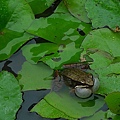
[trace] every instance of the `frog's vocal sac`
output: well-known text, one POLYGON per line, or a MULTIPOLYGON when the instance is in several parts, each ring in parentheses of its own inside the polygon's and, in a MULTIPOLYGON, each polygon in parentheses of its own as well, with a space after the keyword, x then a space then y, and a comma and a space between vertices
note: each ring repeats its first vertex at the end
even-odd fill
POLYGON ((71 88, 75 89, 75 93, 78 97, 83 98, 87 98, 89 97, 98 90, 100 84, 98 78, 94 78, 90 73, 87 73, 81 70, 82 69, 74 68, 68 68, 64 69, 60 74, 62 80, 63 79, 66 85, 71 87, 71 88))

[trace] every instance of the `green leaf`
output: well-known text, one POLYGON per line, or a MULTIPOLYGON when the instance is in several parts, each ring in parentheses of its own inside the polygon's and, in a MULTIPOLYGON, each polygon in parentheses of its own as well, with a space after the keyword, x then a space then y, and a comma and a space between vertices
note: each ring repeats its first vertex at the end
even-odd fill
POLYGON ((105 111, 99 110, 101 111, 96 112, 94 115, 87 118, 84 120, 110 120, 108 119, 113 120, 120 120, 120 115, 117 115, 113 113, 109 110, 105 111))
POLYGON ((32 9, 34 13, 35 14, 39 14, 43 12, 49 7, 50 7, 50 4, 51 6, 54 1, 55 0, 25 0, 28 2, 32 9))
POLYGON ((112 120, 120 120, 120 115, 119 115, 112 113, 109 109, 107 112, 107 118, 112 118, 112 120))
POLYGON ((100 27, 109 26, 111 29, 116 30, 114 29, 118 26, 120 26, 120 16, 119 18, 120 14, 120 2, 117 0, 108 0, 110 1, 106 0, 87 0, 85 6, 86 9, 88 13, 88 17, 91 19, 93 27, 96 28, 100 27))
POLYGON ((99 76, 100 83, 100 87, 98 91, 98 93, 103 95, 116 91, 120 91, 120 72, 120 62, 113 62, 115 57, 120 56, 120 50, 118 49, 116 49, 120 47, 120 42, 119 37, 120 39, 120 34, 117 34, 113 32, 108 29, 104 28, 104 29, 95 30, 90 33, 85 39, 82 44, 82 48, 84 48, 84 52, 82 53, 86 54, 85 53, 89 55, 89 57, 93 59, 93 63, 90 65, 91 69, 95 70, 95 71, 99 76))
POLYGON ((88 120, 108 120, 106 117, 106 112, 104 111, 99 110, 101 111, 96 112, 94 115, 87 118, 85 119, 88 120))
MULTIPOLYGON (((77 28, 78 28, 84 31, 86 35, 91 29, 91 25, 90 24, 86 24, 80 21, 72 16, 65 10, 64 12, 57 11, 53 14, 50 16, 46 18, 44 18, 36 19, 32 24, 27 31, 29 33, 43 38, 54 43, 59 44, 68 44, 69 42, 73 42, 73 41, 77 42, 77 43, 79 47, 81 43, 85 36, 81 36, 77 30, 77 28)), ((61 5, 60 7, 62 7, 61 5)), ((59 8, 58 10, 60 10, 59 8)))
POLYGON ((26 0, 1 0, 0 3, 0 21, 1 25, 0 23, 0 60, 4 60, 11 56, 14 52, 18 50, 23 44, 31 38, 33 37, 33 36, 27 33, 25 33, 25 31, 30 25, 34 19, 34 16, 32 12, 30 7, 29 6, 25 1, 26 0))
POLYGON ((25 0, 1 0, 0 3, 0 9, 1 7, 0 12, 1 14, 0 19, 0 23, 3 23, 1 24, 0 25, 0 31, 4 33, 4 28, 5 28, 18 32, 24 32, 24 30, 26 30, 30 25, 34 19, 34 16, 31 10, 31 9, 25 0))
POLYGON ((38 112, 40 115, 52 118, 56 117, 54 116, 56 115, 51 112, 53 111, 47 112, 47 107, 49 110, 49 106, 51 106, 51 110, 54 107, 58 112, 56 116, 57 116, 62 117, 66 116, 66 115, 70 117, 69 119, 72 118, 76 119, 79 118, 86 116, 89 116, 95 113, 95 111, 97 111, 104 103, 104 101, 100 98, 99 100, 98 98, 86 100, 85 98, 84 100, 76 97, 74 95, 74 97, 69 95, 69 91, 62 91, 64 92, 60 92, 57 94, 54 92, 52 92, 49 94, 33 108, 32 111, 38 112), (44 102, 47 102, 49 105, 48 105, 44 102), (62 116, 61 116, 61 112, 62 112, 62 116), (47 105, 44 107, 42 106, 47 105), (42 112, 41 110, 42 108, 42 112))
POLYGON ((52 53, 57 53, 58 49, 58 45, 51 43, 41 43, 39 44, 32 44, 24 46, 22 49, 23 54, 29 62, 35 64, 43 57, 45 57, 46 60, 48 55, 50 58, 50 56, 54 54, 52 53))
POLYGON ((19 84, 18 86, 18 82, 17 80, 12 74, 5 71, 1 71, 3 72, 0 72, 0 120, 14 120, 15 118, 16 113, 20 107, 20 106, 22 102, 22 94, 20 88, 19 84))
POLYGON ((21 33, 13 31, 6 29, 4 29, 5 35, 0 35, 0 61, 3 60, 7 59, 8 58, 16 51, 26 42, 33 37, 33 36, 26 33, 21 33))
POLYGON ((42 117, 49 118, 61 118, 59 117, 71 120, 76 120, 73 118, 71 118, 64 113, 58 109, 57 109, 53 106, 51 106, 48 102, 43 99, 43 101, 42 99, 40 103, 39 103, 31 110, 32 112, 37 111, 37 113, 41 115, 42 117), (44 109, 39 109, 42 108, 44 109))
POLYGON ((93 51, 90 52, 95 52, 101 50, 106 52, 111 55, 115 57, 120 56, 119 48, 118 50, 115 49, 120 47, 120 43, 119 36, 120 38, 120 33, 115 33, 110 30, 106 28, 104 28, 102 29, 95 30, 93 31, 89 34, 88 35, 83 42, 83 46, 85 50, 85 51, 89 49, 93 51))
POLYGON ((63 0, 65 4, 65 5, 71 14, 80 20, 84 22, 89 23, 90 21, 88 17, 87 18, 87 13, 85 9, 85 6, 86 0, 63 0))
POLYGON ((25 56, 28 61, 34 64, 35 64, 39 61, 42 61, 48 65, 52 68, 54 69, 61 68, 62 65, 66 63, 70 63, 74 62, 74 63, 79 61, 81 51, 83 51, 79 48, 76 48, 74 42, 73 42, 69 44, 64 47, 65 46, 59 45, 61 46, 52 43, 48 43, 34 44, 28 45, 24 47, 23 46, 22 52, 23 50, 23 55, 25 56))
POLYGON ((114 92, 112 93, 107 95, 105 99, 105 101, 111 111, 116 114, 120 114, 120 92, 114 92))
MULTIPOLYGON (((86 24, 82 22, 81 22, 69 14, 64 8, 63 3, 61 3, 55 12, 56 13, 46 18, 42 18, 35 20, 28 30, 28 32, 32 34, 43 38, 58 45, 58 47, 59 47, 57 51, 53 51, 51 46, 51 51, 50 49, 48 50, 55 54, 50 54, 46 56, 47 45, 49 49, 50 48, 46 43, 46 51, 44 48, 44 52, 41 52, 41 49, 36 56, 33 56, 33 55, 31 57, 31 47, 30 49, 28 48, 31 58, 28 60, 31 61, 30 59, 32 58, 32 60, 34 59, 34 62, 37 62, 39 55, 45 56, 41 59, 39 60, 44 62, 47 64, 52 68, 56 68, 55 69, 62 67, 61 66, 69 61, 69 63, 76 62, 78 62, 81 50, 79 48, 83 40, 89 31, 91 30, 91 25, 86 24), (84 31, 86 34, 85 36, 80 35, 78 31, 77 32, 77 28, 78 28, 84 31), (64 51, 62 52, 58 52, 60 47, 60 50, 62 45, 63 47, 61 51, 64 51), (58 59, 57 63, 55 60, 54 60, 52 59, 58 59), (66 55, 67 53, 67 57, 66 55)), ((28 53, 26 47, 26 52, 23 53, 28 53)), ((33 51, 34 53, 32 54, 36 53, 37 52, 33 51)), ((42 48, 43 47, 39 48, 42 49, 42 48)), ((51 44, 52 46, 52 43, 51 44)), ((41 45, 42 47, 42 44, 41 45)))
POLYGON ((62 52, 59 52, 58 55, 51 58, 47 58, 47 57, 44 59, 42 60, 52 68, 61 68, 63 64, 74 63, 78 62, 80 58, 80 54, 82 50, 83 49, 77 48, 75 47, 75 43, 73 42, 69 43, 71 44, 66 45, 66 47, 62 49, 62 52), (58 61, 57 61, 53 59, 58 59, 58 61))
POLYGON ((19 71, 19 75, 18 80, 19 78, 19 83, 22 87, 22 89, 23 91, 30 90, 46 89, 50 89, 51 87, 51 79, 53 78, 50 78, 51 74, 52 76, 53 70, 49 68, 49 67, 42 63, 38 63, 37 65, 30 64, 29 62, 24 62, 23 67, 22 65, 22 69, 23 70, 19 71))

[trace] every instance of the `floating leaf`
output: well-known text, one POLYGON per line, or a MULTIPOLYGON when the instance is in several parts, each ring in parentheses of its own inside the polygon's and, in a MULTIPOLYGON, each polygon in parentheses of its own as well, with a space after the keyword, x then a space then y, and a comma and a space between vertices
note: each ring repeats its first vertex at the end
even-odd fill
POLYGON ((37 65, 30 64, 29 62, 25 62, 22 67, 22 69, 23 70, 19 71, 19 83, 22 87, 23 92, 24 91, 26 90, 30 90, 45 89, 50 89, 51 87, 51 79, 53 79, 49 77, 52 75, 53 71, 53 70, 49 68, 49 67, 42 63, 38 63, 37 65))
POLYGON ((34 19, 34 16, 32 12, 30 7, 29 6, 25 1, 26 0, 1 0, 0 3, 0 21, 1 25, 0 23, 0 60, 2 60, 6 59, 11 56, 14 52, 18 50, 19 46, 20 47, 27 41, 34 36, 31 35, 24 32, 30 25, 34 19))
POLYGON ((15 118, 16 113, 20 107, 20 106, 22 102, 22 96, 21 92, 20 87, 18 84, 18 81, 17 80, 12 74, 5 71, 1 71, 3 72, 0 72, 0 120, 14 120, 15 118))
POLYGON ((90 33, 85 39, 83 42, 82 46, 84 49, 84 53, 86 52, 93 60, 93 62, 90 67, 99 75, 100 83, 100 87, 97 93, 104 94, 104 95, 115 91, 120 91, 120 62, 113 62, 115 57, 116 57, 120 56, 120 52, 118 48, 120 47, 120 42, 119 37, 120 39, 120 34, 117 34, 113 32, 106 28, 103 29, 95 30, 90 33))
MULTIPOLYGON (((91 25, 90 24, 86 24, 78 20, 72 16, 65 10, 64 12, 56 11, 55 14, 53 14, 50 16, 46 18, 44 18, 36 19, 32 24, 27 31, 27 32, 32 34, 38 36, 55 43, 60 44, 66 44, 70 42, 76 41, 78 44, 79 47, 81 43, 85 36, 81 36, 79 35, 79 31, 77 31, 77 27, 78 28, 84 31, 86 35, 91 29, 91 25)), ((56 9, 59 10, 61 9, 56 9)))
POLYGON ((10 57, 14 52, 18 50, 18 48, 19 48, 26 42, 34 36, 24 33, 20 33, 6 29, 4 29, 5 33, 6 32, 4 37, 4 35, 0 35, 0 41, 1 39, 0 44, 0 61, 3 60, 4 60, 10 57))
POLYGON ((115 29, 118 25, 120 28, 120 16, 119 18, 120 14, 120 1, 118 0, 119 1, 115 0, 108 0, 110 1, 106 0, 87 0, 85 4, 85 7, 88 13, 88 17, 91 19, 93 27, 96 28, 101 27, 108 26, 112 29, 115 30, 115 29))
POLYGON ((40 44, 33 44, 27 45, 24 47, 22 49, 23 54, 29 62, 35 64, 43 57, 45 57, 46 60, 48 55, 49 58, 52 54, 52 57, 54 53, 57 53, 58 49, 58 45, 51 43, 42 43, 40 44))
POLYGON ((74 63, 79 61, 81 51, 83 50, 79 48, 77 48, 75 47, 75 43, 73 42, 67 45, 66 46, 66 47, 62 49, 62 52, 58 52, 60 53, 58 55, 53 57, 53 58, 48 59, 47 57, 44 59, 42 60, 52 68, 60 68, 63 64, 74 63), (57 61, 53 59, 58 59, 58 61, 57 61))
POLYGON ((34 64, 35 64, 39 61, 42 61, 51 67, 51 68, 55 69, 57 68, 61 68, 62 65, 66 63, 78 62, 80 57, 80 54, 82 50, 80 48, 76 48, 74 42, 73 42, 69 44, 65 46, 65 47, 61 45, 62 46, 55 45, 57 44, 49 43, 33 44, 25 46, 22 50, 23 51, 23 55, 25 56, 28 61, 34 64))
POLYGON ((63 0, 65 4, 65 5, 71 14, 80 20, 84 22, 89 23, 90 21, 88 17, 87 18, 87 13, 85 9, 85 6, 86 0, 63 0))
POLYGON ((65 115, 65 113, 64 113, 58 109, 57 109, 53 106, 51 106, 48 102, 43 99, 42 101, 35 106, 32 110, 34 112, 35 111, 43 117, 48 118, 61 118, 59 117, 71 120, 74 120, 74 118, 70 118, 69 116, 65 115), (41 109, 42 108, 44 109, 41 109))
POLYGON ((47 112, 47 110, 45 113, 46 108, 48 107, 49 110, 49 106, 54 107, 55 110, 56 108, 58 112, 56 116, 60 116, 58 117, 64 117, 64 115, 66 115, 70 117, 69 119, 73 118, 75 119, 80 118, 84 116, 89 116, 95 113, 95 111, 97 111, 104 103, 104 101, 100 98, 96 98, 92 100, 81 100, 81 99, 74 96, 75 97, 71 96, 70 96, 68 91, 66 92, 64 91, 61 93, 56 94, 55 92, 52 92, 49 94, 40 102, 31 110, 34 111, 35 111, 39 113, 40 115, 45 116, 52 118, 56 117, 55 116, 52 112, 51 110, 51 112, 47 112), (46 102, 50 105, 48 105, 45 103, 46 102), (61 116, 61 112, 62 112, 62 116, 61 116), (44 107, 42 106, 47 105, 44 107))

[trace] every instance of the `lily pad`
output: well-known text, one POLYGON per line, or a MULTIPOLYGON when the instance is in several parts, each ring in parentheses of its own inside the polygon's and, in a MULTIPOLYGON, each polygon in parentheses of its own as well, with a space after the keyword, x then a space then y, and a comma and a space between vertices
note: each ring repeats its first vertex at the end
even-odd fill
POLYGON ((50 67, 54 69, 61 68, 62 65, 66 63, 78 62, 80 57, 80 54, 82 50, 80 48, 76 48, 74 42, 73 42, 69 44, 64 47, 63 45, 59 45, 61 46, 51 43, 43 43, 39 44, 25 45, 27 46, 23 47, 22 52, 23 50, 23 55, 25 56, 28 61, 34 64, 35 64, 40 61, 42 61, 46 64, 50 66, 50 67))
POLYGON ((30 111, 33 112, 35 111, 43 117, 48 118, 61 118, 59 117, 71 120, 77 120, 73 118, 68 117, 70 116, 65 115, 65 113, 64 113, 58 109, 57 109, 53 106, 50 105, 47 101, 43 99, 44 100, 40 100, 42 101, 40 102, 30 111), (44 109, 41 109, 42 108, 44 109))
POLYGON ((100 99, 96 98, 91 100, 81 100, 81 99, 74 96, 75 97, 71 96, 70 97, 68 90, 67 92, 63 91, 65 92, 58 93, 52 92, 49 94, 33 108, 32 111, 38 112, 40 115, 45 116, 52 118, 53 118, 56 116, 50 112, 45 111, 47 107, 48 107, 49 110, 49 105, 52 107, 53 107, 58 110, 57 116, 61 117, 64 117, 64 115, 66 115, 70 117, 69 119, 73 118, 74 119, 80 118, 84 116, 89 116, 95 113, 95 111, 97 111, 104 103, 104 102, 101 97, 100 99), (48 106, 44 102, 47 102, 49 104, 48 106), (45 105, 46 105, 46 107, 42 107, 45 105), (62 116, 61 116, 61 112, 62 112, 62 116), (42 111, 39 110, 43 109, 42 110, 42 111))
POLYGON ((34 36, 25 33, 21 33, 9 30, 10 29, 4 29, 5 35, 0 35, 0 40, 1 38, 0 43, 0 61, 3 60, 4 60, 8 58, 15 52, 25 43, 34 36))
POLYGON ((119 18, 120 14, 120 2, 118 1, 108 0, 110 1, 106 0, 87 0, 85 4, 85 7, 88 13, 88 17, 91 19, 93 27, 96 28, 101 27, 108 26, 112 29, 115 30, 115 29, 118 25, 120 28, 120 16, 119 18))
POLYGON ((3 60, 8 58, 9 57, 16 51, 27 41, 31 38, 33 37, 33 36, 25 32, 25 31, 30 25, 34 19, 34 16, 29 5, 27 4, 25 0, 1 0, 0 3, 0 19, 0 23, 3 23, 1 24, 0 25, 0 56, 0 60, 3 60))
POLYGON ((99 94, 103 94, 103 95, 116 91, 120 91, 120 80, 119 82, 120 76, 120 62, 118 61, 115 62, 115 58, 118 56, 120 56, 120 52, 118 48, 117 50, 115 49, 120 47, 120 39, 119 41, 120 34, 117 34, 113 32, 106 28, 103 29, 95 30, 90 33, 85 39, 82 45, 82 46, 84 49, 84 55, 85 53, 89 55, 89 57, 93 59, 93 63, 90 65, 91 69, 92 69, 99 75, 100 83, 100 87, 98 91, 99 94))
POLYGON ((47 57, 44 59, 42 60, 47 64, 52 68, 61 68, 63 64, 74 63, 79 62, 80 54, 82 51, 82 49, 78 48, 75 47, 75 43, 73 42, 69 43, 71 44, 66 45, 66 47, 62 49, 62 52, 59 52, 58 55, 53 57, 54 58, 50 58, 48 57, 47 59, 47 57), (58 61, 57 61, 53 59, 58 59, 58 61))
MULTIPOLYGON (((52 51, 53 49, 51 46, 51 50, 49 49, 52 53, 53 54, 46 55, 45 51, 47 51, 47 46, 46 49, 42 55, 46 56, 39 60, 44 62, 52 68, 56 68, 54 69, 60 68, 63 64, 67 63, 78 62, 81 51, 80 46, 83 40, 87 34, 91 29, 91 25, 83 23, 69 14, 66 10, 67 9, 62 9, 60 8, 64 5, 63 4, 62 2, 55 12, 56 13, 46 18, 42 18, 35 20, 28 30, 26 31, 29 32, 31 34, 41 37, 51 42, 56 44, 58 45, 58 50, 56 51, 52 51), (79 34, 79 30, 85 32, 85 35, 81 35, 79 34), (57 60, 59 61, 54 61, 57 60), (62 46, 64 47, 61 47, 62 46)), ((41 53, 41 51, 39 54, 40 49, 38 52, 39 53, 35 55, 37 56, 33 56, 35 54, 34 47, 33 49, 33 55, 30 54, 32 54, 31 50, 32 48, 27 47, 29 48, 28 49, 26 48, 26 52, 22 51, 25 55, 27 57, 26 53, 27 53, 29 52, 30 55, 28 55, 32 57, 28 60, 31 61, 30 59, 32 58, 32 61, 36 57, 36 61, 33 62, 36 62, 40 58, 38 58, 41 53), (29 51, 27 52, 27 50, 29 51)), ((35 45, 32 46, 35 47, 37 45, 33 46, 35 45)), ((42 46, 42 45, 43 44, 39 45, 42 46)), ((50 48, 49 45, 48 48, 50 48)), ((39 48, 42 49, 42 48, 43 47, 39 48)))
POLYGON ((20 107, 20 106, 22 102, 22 94, 20 88, 20 87, 16 78, 10 73, 6 71, 2 71, 1 73, 0 71, 0 119, 3 120, 14 120, 15 118, 16 113, 20 107))
MULTIPOLYGON (((36 36, 42 37, 43 38, 54 43, 59 44, 67 44, 67 43, 75 41, 78 42, 80 48, 80 45, 85 36, 83 36, 79 34, 79 31, 76 31, 79 29, 84 31, 85 33, 85 35, 91 30, 91 26, 90 24, 86 24, 80 21, 69 14, 65 9, 64 12, 60 12, 59 10, 58 12, 56 11, 61 9, 60 8, 56 10, 55 13, 50 16, 46 18, 44 18, 36 19, 32 24, 27 31, 27 32, 36 36)), ((61 8, 61 3, 60 6, 61 8)))
POLYGON ((42 43, 40 44, 32 44, 24 46, 22 49, 23 54, 30 63, 37 64, 38 60, 39 62, 41 58, 44 57, 45 57, 46 60, 48 55, 49 58, 52 54, 53 57, 53 53, 56 54, 58 50, 58 45, 51 43, 42 43))
POLYGON ((90 21, 87 15, 87 13, 85 7, 86 0, 63 0, 65 5, 71 14, 80 20, 84 22, 89 23, 90 21))
POLYGON ((48 66, 42 63, 38 63, 37 65, 34 65, 28 62, 24 62, 24 64, 22 66, 22 70, 18 73, 19 75, 18 80, 19 78, 19 83, 21 86, 23 91, 30 90, 46 89, 50 89, 51 87, 51 78, 52 80, 51 75, 53 74, 53 70, 48 67, 48 66))

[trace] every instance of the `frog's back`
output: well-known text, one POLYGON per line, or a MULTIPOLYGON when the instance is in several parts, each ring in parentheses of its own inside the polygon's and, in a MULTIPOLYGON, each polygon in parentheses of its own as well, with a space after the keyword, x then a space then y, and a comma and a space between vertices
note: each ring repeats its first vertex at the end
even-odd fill
POLYGON ((91 81, 92 77, 92 75, 88 74, 85 72, 79 69, 73 68, 66 68, 68 69, 64 69, 62 72, 62 75, 74 81, 79 82, 83 84, 88 84, 92 86, 93 85, 93 81, 91 81))

